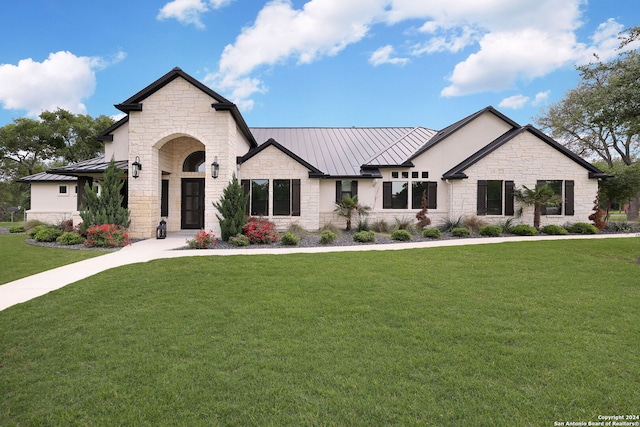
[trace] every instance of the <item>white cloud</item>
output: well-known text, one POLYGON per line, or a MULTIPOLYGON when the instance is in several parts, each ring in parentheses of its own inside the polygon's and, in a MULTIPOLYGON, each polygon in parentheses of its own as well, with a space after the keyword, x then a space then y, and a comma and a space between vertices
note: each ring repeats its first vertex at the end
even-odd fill
POLYGON ((205 27, 201 20, 201 15, 213 9, 218 9, 233 0, 174 0, 162 6, 156 18, 160 20, 171 19, 175 19, 179 22, 186 25, 193 25, 197 28, 204 29, 205 27))
POLYGON ((549 98, 550 92, 549 90, 546 91, 537 93, 532 103, 534 106, 538 106, 547 102, 548 98, 549 98))
POLYGON ((378 49, 370 56, 369 61, 372 65, 377 66, 384 64, 403 65, 407 64, 410 60, 407 58, 391 57, 394 53, 394 49, 392 45, 387 45, 378 49))
POLYGON ((516 95, 504 99, 500 102, 498 106, 502 108, 517 109, 521 109, 529 102, 530 98, 526 96, 522 95, 516 95))
POLYGON ((82 101, 93 94, 96 84, 95 72, 121 60, 126 56, 123 52, 119 53, 111 59, 106 59, 98 57, 79 57, 68 51, 60 51, 51 54, 42 62, 37 62, 30 58, 19 61, 17 65, 9 64, 0 64, 0 101, 5 109, 27 110, 29 116, 35 117, 45 110, 66 109, 74 113, 86 113, 86 108, 82 101))

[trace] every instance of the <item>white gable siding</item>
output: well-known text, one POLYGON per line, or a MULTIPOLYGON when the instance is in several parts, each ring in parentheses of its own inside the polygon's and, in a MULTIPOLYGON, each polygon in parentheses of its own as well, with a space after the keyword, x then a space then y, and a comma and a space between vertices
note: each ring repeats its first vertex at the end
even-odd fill
POLYGON ((113 137, 113 141, 109 142, 105 142, 105 158, 108 162, 113 157, 116 161, 121 160, 127 160, 129 156, 129 123, 126 122, 112 133, 113 137))
POLYGON ((27 220, 38 220, 52 224, 58 224, 65 220, 72 219, 77 212, 77 194, 76 192, 77 182, 38 182, 31 184, 31 209, 27 211, 27 220), (59 190, 59 186, 66 186, 66 193, 61 194, 59 190))
MULTIPOLYGON (((575 212, 573 216, 556 215, 541 217, 541 225, 552 224, 562 225, 567 222, 589 221, 588 217, 591 213, 598 188, 597 179, 588 179, 588 171, 578 164, 529 132, 523 132, 466 170, 467 179, 452 181, 452 195, 451 212, 453 218, 477 212, 477 180, 513 180, 517 189, 525 185, 532 189, 539 180, 574 180, 575 190, 574 204, 575 212)), ((533 208, 524 209, 521 222, 533 225, 533 208)), ((489 220, 500 220, 505 218, 488 216, 483 218, 489 220)), ((518 206, 516 201, 516 211, 518 206)))

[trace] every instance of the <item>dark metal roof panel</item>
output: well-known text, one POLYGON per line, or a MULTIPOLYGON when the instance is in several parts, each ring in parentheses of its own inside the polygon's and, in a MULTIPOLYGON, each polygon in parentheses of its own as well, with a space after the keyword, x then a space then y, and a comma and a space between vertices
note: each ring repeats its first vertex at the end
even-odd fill
MULTIPOLYGON (((99 157, 97 158, 91 159, 63 167, 50 170, 49 173, 65 175, 77 175, 93 173, 103 173, 109 165, 109 162, 105 162, 104 157, 99 157)), ((114 162, 119 170, 124 171, 128 170, 128 160, 121 160, 114 162)))
POLYGON ((46 172, 42 172, 40 173, 20 178, 18 181, 27 183, 32 182, 74 182, 78 179, 74 176, 61 175, 57 174, 53 174, 46 172))

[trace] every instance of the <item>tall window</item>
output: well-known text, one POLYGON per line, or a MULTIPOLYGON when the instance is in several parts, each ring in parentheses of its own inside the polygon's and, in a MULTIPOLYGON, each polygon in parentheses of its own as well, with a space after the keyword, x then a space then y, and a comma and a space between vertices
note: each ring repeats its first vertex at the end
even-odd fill
POLYGON ((383 209, 408 209, 409 183, 406 181, 388 181, 383 183, 383 209))
POLYGON ((561 202, 558 206, 546 207, 542 207, 542 215, 562 215, 563 208, 564 206, 564 214, 569 216, 574 215, 574 181, 570 180, 563 181, 561 180, 540 180, 536 183, 540 185, 548 184, 554 192, 554 194, 560 197, 561 202), (564 194, 563 191, 563 183, 564 185, 564 194))
POLYGON ((427 209, 437 209, 437 182, 419 181, 413 181, 412 184, 412 209, 422 209, 422 196, 424 192, 426 192, 427 204, 427 209))
POLYGON ((249 211, 250 215, 265 216, 269 216, 269 180, 266 179, 250 180, 250 201, 249 205, 250 209, 249 211))
POLYGON ((357 195, 358 185, 358 181, 352 180, 340 180, 336 182, 336 203, 340 202, 346 195, 352 198, 357 195))
POLYGON ((513 196, 514 188, 514 181, 490 180, 478 180, 477 187, 477 215, 503 215, 503 207, 505 215, 509 216, 514 215, 514 200, 513 196))
MULTIPOLYGON (((272 182, 273 187, 272 194, 272 204, 273 216, 300 216, 301 212, 301 183, 300 179, 274 179, 272 182)), ((268 179, 259 179, 255 180, 241 180, 241 184, 244 190, 245 194, 249 194, 249 202, 247 206, 247 214, 254 216, 269 216, 269 203, 270 191, 269 187, 270 183, 268 179)))

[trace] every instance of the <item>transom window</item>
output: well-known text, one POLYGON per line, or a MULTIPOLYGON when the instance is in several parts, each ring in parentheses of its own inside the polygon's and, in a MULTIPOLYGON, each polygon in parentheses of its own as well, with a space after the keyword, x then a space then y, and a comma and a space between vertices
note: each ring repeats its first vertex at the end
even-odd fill
POLYGON ((197 151, 190 154, 184 161, 182 171, 185 172, 205 172, 206 167, 205 162, 205 151, 197 151))

